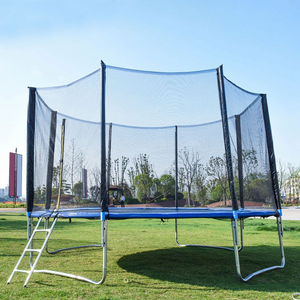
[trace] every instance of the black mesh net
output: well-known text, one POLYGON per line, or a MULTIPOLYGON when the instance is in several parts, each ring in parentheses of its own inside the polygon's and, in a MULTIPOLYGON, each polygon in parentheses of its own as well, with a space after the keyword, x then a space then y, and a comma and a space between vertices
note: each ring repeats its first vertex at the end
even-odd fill
MULTIPOLYGON (((54 209, 57 205, 58 199, 61 164, 61 123, 65 119, 63 167, 61 186, 60 208, 101 207, 101 189, 109 187, 109 205, 118 205, 122 194, 126 197, 125 205, 138 206, 188 206, 193 207, 206 206, 210 207, 231 206, 233 198, 229 190, 228 177, 217 75, 217 69, 196 72, 178 73, 162 73, 130 70, 106 66, 105 87, 106 145, 106 158, 101 159, 101 76, 101 69, 67 86, 36 89, 34 149, 34 198, 27 200, 33 202, 33 210, 54 209), (106 175, 106 183, 101 185, 101 166, 106 175)), ((264 209, 276 207, 271 178, 265 128, 260 94, 249 93, 224 78, 224 87, 228 119, 231 154, 235 192, 239 207, 264 209)))

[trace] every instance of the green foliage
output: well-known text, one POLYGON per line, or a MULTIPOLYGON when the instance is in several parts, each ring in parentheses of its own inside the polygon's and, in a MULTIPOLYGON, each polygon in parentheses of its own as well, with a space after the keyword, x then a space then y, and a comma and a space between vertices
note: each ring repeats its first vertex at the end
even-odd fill
POLYGON ((209 161, 206 167, 207 174, 214 180, 217 181, 218 188, 215 190, 216 186, 211 192, 211 197, 216 201, 218 201, 222 198, 219 197, 220 193, 220 188, 221 186, 222 193, 221 197, 222 197, 226 205, 227 195, 228 183, 227 172, 226 159, 225 154, 223 158, 219 157, 210 157, 209 161))
POLYGON ((159 178, 153 178, 153 185, 155 192, 161 191, 160 190, 161 182, 159 178))
POLYGON ((153 197, 156 203, 157 202, 158 202, 162 200, 163 196, 163 194, 162 193, 157 191, 157 192, 154 193, 153 197))
POLYGON ((169 200, 174 200, 174 195, 170 194, 168 194, 164 197, 169 200))
POLYGON ((75 194, 75 201, 78 202, 76 201, 80 201, 82 200, 83 190, 83 184, 82 182, 78 182, 73 186, 72 193, 74 196, 75 194))
POLYGON ((83 199, 78 202, 81 204, 95 204, 96 202, 91 199, 83 199))
POLYGON ((151 193, 151 189, 153 185, 153 182, 151 177, 147 174, 138 174, 134 179, 134 184, 137 188, 137 198, 141 201, 144 199, 150 200, 151 193))
POLYGON ((195 201, 192 196, 192 188, 195 183, 197 184, 197 177, 198 179, 198 183, 203 179, 202 176, 202 170, 203 172, 202 166, 200 163, 200 159, 199 154, 200 153, 191 151, 185 147, 185 148, 180 150, 178 155, 180 164, 182 165, 179 170, 179 186, 184 185, 182 186, 186 186, 188 194, 187 193, 188 206, 192 205, 191 204, 191 200, 195 201))
POLYGON ((211 199, 215 202, 217 202, 221 200, 223 195, 223 191, 222 187, 218 184, 212 189, 211 194, 211 199))
POLYGON ((168 198, 167 195, 168 194, 170 194, 174 196, 175 192, 175 180, 172 176, 168 174, 165 174, 160 177, 160 183, 159 190, 164 196, 164 197, 168 198))
POLYGON ((271 193, 271 187, 269 181, 265 179, 253 179, 249 184, 249 188, 250 200, 253 201, 258 201, 265 202, 268 197, 270 197, 271 193))
POLYGON ((201 206, 204 206, 206 203, 206 188, 201 189, 203 190, 199 190, 197 191, 197 195, 196 199, 198 203, 199 202, 201 206))
POLYGON ((46 188, 44 184, 43 187, 38 186, 35 191, 34 194, 34 203, 38 204, 45 203, 46 195, 46 188))
POLYGON ((141 202, 136 198, 125 198, 125 204, 140 204, 141 202))
POLYGON ((18 203, 14 204, 8 203, 0 203, 0 208, 24 208, 26 207, 26 203, 18 203))
POLYGON ((91 187, 90 188, 90 192, 92 200, 98 203, 100 203, 101 197, 101 188, 99 186, 95 185, 91 187))
POLYGON ((178 192, 177 195, 178 200, 180 200, 184 198, 184 194, 182 192, 178 192))

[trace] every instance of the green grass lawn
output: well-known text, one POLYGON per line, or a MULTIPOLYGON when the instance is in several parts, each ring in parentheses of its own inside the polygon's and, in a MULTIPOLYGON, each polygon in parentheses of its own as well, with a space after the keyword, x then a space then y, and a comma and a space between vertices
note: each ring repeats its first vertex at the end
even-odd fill
MULTIPOLYGON (((179 247, 175 245, 174 220, 169 220, 164 223, 157 219, 108 221, 108 262, 107 279, 103 285, 98 286, 68 278, 38 273, 33 274, 27 288, 22 287, 27 275, 20 273, 16 274, 9 286, 5 284, 26 244, 26 214, 9 214, 1 213, 0 221, 0 299, 292 299, 292 294, 300 291, 300 222, 292 221, 284 221, 285 234, 283 241, 285 249, 286 265, 284 269, 268 272, 253 278, 247 283, 242 283, 237 277, 233 252, 205 248, 179 247)), ((244 249, 240 254, 242 273, 245 276, 252 272, 265 267, 280 264, 280 252, 275 220, 249 219, 245 221, 244 240, 244 249)), ((66 272, 87 277, 99 281, 102 276, 102 249, 91 248, 58 253, 52 256, 44 252, 37 268, 66 272)), ((179 220, 179 242, 184 243, 203 244, 232 247, 231 221, 204 219, 202 220, 179 220)), ((70 223, 66 220, 59 220, 50 241, 49 248, 53 250, 64 247, 100 243, 100 221, 77 219, 70 223)))

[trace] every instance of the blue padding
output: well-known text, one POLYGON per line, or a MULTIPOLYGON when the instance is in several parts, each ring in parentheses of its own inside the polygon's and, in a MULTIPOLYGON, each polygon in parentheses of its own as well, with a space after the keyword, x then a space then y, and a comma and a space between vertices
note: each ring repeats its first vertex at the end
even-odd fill
POLYGON ((234 211, 229 208, 162 208, 130 208, 110 207, 109 212, 102 212, 100 208, 92 208, 62 209, 57 212, 45 211, 36 211, 31 213, 31 217, 42 217, 40 216, 48 217, 75 218, 102 219, 102 220, 109 219, 126 219, 149 218, 169 219, 174 218, 217 218, 224 219, 256 217, 263 217, 278 216, 279 214, 278 210, 252 209, 246 209, 234 211))
POLYGON ((282 216, 282 209, 278 209, 279 216, 282 216))
POLYGON ((27 217, 30 217, 31 216, 31 212, 27 212, 27 217))
POLYGON ((234 210, 233 211, 233 219, 236 219, 234 220, 238 219, 238 212, 234 210))

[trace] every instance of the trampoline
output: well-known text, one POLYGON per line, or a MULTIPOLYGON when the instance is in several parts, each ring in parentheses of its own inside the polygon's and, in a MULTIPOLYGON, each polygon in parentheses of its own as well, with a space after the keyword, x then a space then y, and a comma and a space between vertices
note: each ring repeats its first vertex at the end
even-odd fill
POLYGON ((210 247, 234 252, 237 275, 244 282, 259 274, 284 267, 285 261, 282 239, 283 233, 280 198, 271 130, 266 95, 248 92, 229 81, 223 74, 223 67, 203 71, 176 73, 166 73, 132 70, 108 66, 101 62, 101 68, 85 77, 65 86, 49 88, 29 88, 27 135, 27 196, 28 242, 7 283, 11 281, 16 272, 27 273, 26 287, 33 273, 45 273, 69 277, 95 284, 103 284, 107 274, 107 227, 110 220, 133 219, 175 219, 175 242, 182 247, 210 247), (276 218, 281 256, 281 263, 243 277, 241 273, 239 253, 243 248, 243 235, 244 219, 251 217, 276 218), (66 250, 99 246, 103 252, 102 279, 98 281, 72 274, 49 270, 37 270, 37 264, 44 250, 51 254, 66 250), (232 248, 206 245, 180 244, 178 240, 178 219, 226 219, 231 221, 233 244, 232 248), (49 252, 48 242, 59 218, 78 219, 100 219, 101 243, 61 249, 49 252), (108 204, 118 197, 117 191, 121 191, 129 200, 136 197, 147 203, 156 203, 160 207, 138 207, 129 204, 124 207, 114 207, 108 204), (45 239, 41 248, 35 250, 33 243, 37 232, 45 232, 45 239), (20 264, 29 253, 29 266, 27 270, 20 269, 20 264), (167 197, 172 199, 173 207, 163 207, 167 197), (179 196, 184 197, 185 207, 179 205, 179 196), (33 218, 38 218, 37 226, 33 230, 33 218))

